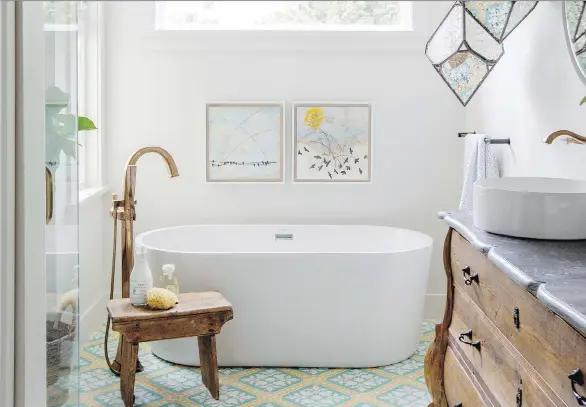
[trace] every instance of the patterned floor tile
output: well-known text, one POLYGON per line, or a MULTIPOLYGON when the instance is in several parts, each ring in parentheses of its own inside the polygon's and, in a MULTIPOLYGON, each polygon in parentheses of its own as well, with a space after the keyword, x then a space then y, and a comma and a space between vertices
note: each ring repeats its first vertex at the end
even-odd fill
MULTIPOLYGON (((136 376, 136 406, 153 407, 339 407, 427 407, 429 396, 425 388, 423 372, 423 358, 433 338, 435 322, 427 321, 422 325, 422 336, 415 355, 407 360, 394 365, 373 369, 280 368, 246 368, 238 367, 220 368, 221 397, 219 401, 214 400, 201 382, 201 376, 197 368, 176 365, 158 358, 151 352, 149 346, 140 346, 140 358, 145 370, 136 376)), ((78 380, 81 388, 80 399, 87 407, 117 407, 123 405, 118 388, 118 378, 110 373, 103 358, 103 330, 92 336, 92 340, 81 349, 80 356, 81 373, 73 376, 73 385, 65 397, 74 395, 78 380)), ((56 384, 53 399, 59 406, 63 405, 61 388, 65 382, 61 381, 56 384)), ((109 344, 109 353, 113 359, 116 352, 117 338, 109 344)))
POLYGON ((424 385, 426 384, 425 380, 425 376, 423 375, 418 376, 415 380, 415 381, 424 385))
POLYGON ((304 373, 308 375, 317 376, 321 375, 330 371, 332 369, 324 368, 297 368, 298 371, 304 373))
POLYGON ((103 340, 105 337, 105 327, 104 330, 101 330, 94 333, 90 336, 89 340, 90 342, 92 341, 103 340))
POLYGON ((87 407, 87 405, 83 403, 79 403, 77 400, 73 400, 69 399, 64 405, 60 402, 57 404, 52 404, 52 400, 48 399, 50 400, 47 400, 47 407, 87 407))
POLYGON ((436 321, 425 321, 422 323, 422 327, 421 331, 422 335, 428 334, 433 332, 435 331, 435 327, 437 323, 436 321))
POLYGON ((328 378, 327 381, 354 392, 365 393, 376 389, 391 382, 391 379, 375 374, 363 369, 350 369, 334 375, 328 378))
POLYGON ((226 368, 219 368, 219 374, 222 375, 227 376, 231 376, 245 371, 246 370, 245 368, 235 367, 230 367, 226 368))
POLYGON ((350 400, 350 396, 321 385, 314 385, 312 386, 308 386, 290 393, 282 397, 287 401, 301 407, 327 407, 338 406, 350 400))
POLYGON ((431 344, 431 341, 420 341, 417 346, 415 353, 415 355, 423 357, 425 356, 431 344))
POLYGON ((79 359, 79 367, 81 368, 89 366, 92 364, 91 360, 87 359, 82 356, 80 356, 79 359))
POLYGON ((236 387, 228 385, 224 385, 220 387, 220 400, 213 399, 208 390, 203 390, 187 398, 198 406, 209 407, 231 407, 242 406, 256 400, 257 397, 253 394, 236 387))
POLYGON ((387 366, 380 369, 388 373, 398 376, 407 376, 412 374, 423 369, 424 366, 423 361, 412 359, 411 358, 393 365, 387 366))
POLYGON ((149 379, 149 382, 170 392, 179 393, 197 388, 203 384, 200 372, 193 369, 177 369, 165 374, 149 379))
POLYGON ((303 381, 302 379, 279 369, 269 368, 271 369, 262 369, 254 373, 249 374, 240 378, 239 381, 258 390, 265 392, 276 392, 303 381))
POLYGON ((92 369, 94 370, 89 370, 82 373, 80 378, 79 385, 81 392, 88 392, 108 387, 114 384, 119 383, 119 378, 107 369, 92 369))
POLYGON ((139 358, 143 366, 144 370, 143 374, 148 374, 152 373, 174 366, 172 363, 163 360, 151 353, 151 354, 144 355, 139 358))
MULTIPOLYGON (((163 400, 163 396, 142 386, 137 385, 134 392, 135 398, 135 407, 143 406, 163 400)), ((120 391, 118 389, 97 395, 94 400, 105 407, 124 407, 124 404, 120 396, 120 391)))
POLYGON ((431 401, 431 399, 427 391, 420 388, 408 385, 401 385, 377 397, 380 400, 390 404, 396 407, 400 407, 404 406, 411 407, 427 407, 431 401))
MULTIPOLYGON (((95 344, 90 346, 84 347, 84 352, 86 352, 98 358, 103 359, 104 357, 104 344, 100 342, 100 343, 95 344)), ((109 346, 108 349, 108 354, 111 360, 113 360, 116 355, 117 347, 115 346, 109 346)))

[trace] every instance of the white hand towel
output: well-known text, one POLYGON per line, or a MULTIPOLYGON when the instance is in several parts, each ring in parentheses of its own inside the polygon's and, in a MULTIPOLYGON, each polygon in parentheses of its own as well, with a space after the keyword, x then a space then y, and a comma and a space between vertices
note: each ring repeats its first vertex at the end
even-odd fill
POLYGON ((488 178, 498 178, 500 174, 497 160, 491 147, 491 144, 485 141, 487 136, 480 134, 468 134, 467 138, 472 137, 471 144, 470 158, 466 169, 462 193, 460 203, 460 210, 465 211, 471 211, 473 208, 473 188, 476 181, 488 178))

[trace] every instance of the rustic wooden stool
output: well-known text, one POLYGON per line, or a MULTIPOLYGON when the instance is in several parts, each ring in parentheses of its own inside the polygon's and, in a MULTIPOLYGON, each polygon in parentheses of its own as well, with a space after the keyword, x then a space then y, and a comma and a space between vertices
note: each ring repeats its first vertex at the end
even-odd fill
POLYGON ((178 294, 178 305, 169 310, 163 311, 150 310, 146 308, 132 306, 128 298, 109 301, 107 308, 112 320, 112 330, 120 333, 122 346, 122 357, 120 381, 121 396, 126 407, 133 407, 136 369, 138 355, 139 343, 144 342, 197 336, 199 349, 202 381, 215 399, 219 400, 219 383, 215 335, 220 333, 222 326, 234 317, 231 304, 218 292, 214 291, 178 294))

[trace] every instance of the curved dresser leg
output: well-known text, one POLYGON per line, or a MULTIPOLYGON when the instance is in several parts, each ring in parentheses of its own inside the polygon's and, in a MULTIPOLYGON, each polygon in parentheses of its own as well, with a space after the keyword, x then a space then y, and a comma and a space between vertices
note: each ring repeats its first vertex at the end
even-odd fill
POLYGON ((428 351, 425 357, 425 381, 432 399, 432 403, 428 407, 448 407, 444 387, 444 362, 448 344, 448 329, 451 325, 453 306, 453 280, 451 266, 451 249, 452 231, 451 227, 444 242, 443 261, 447 279, 447 298, 444 316, 442 323, 436 325, 434 342, 428 351))

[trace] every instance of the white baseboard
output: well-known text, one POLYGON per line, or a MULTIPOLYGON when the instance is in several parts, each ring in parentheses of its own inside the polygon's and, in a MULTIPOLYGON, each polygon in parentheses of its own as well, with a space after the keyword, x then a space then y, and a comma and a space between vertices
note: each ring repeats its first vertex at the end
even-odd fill
POLYGON ((107 315, 106 306, 108 299, 108 293, 104 293, 86 310, 84 310, 80 316, 80 343, 85 343, 88 341, 92 334, 99 330, 106 320, 107 315))
POLYGON ((427 294, 426 297, 424 309, 424 319, 431 319, 441 321, 443 318, 446 301, 446 294, 427 294))

